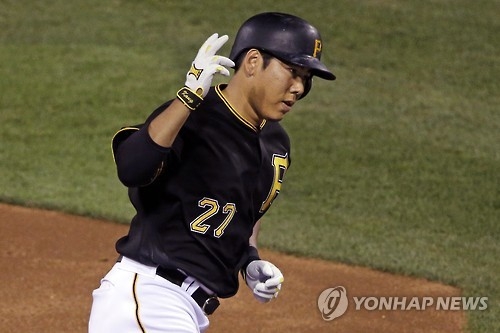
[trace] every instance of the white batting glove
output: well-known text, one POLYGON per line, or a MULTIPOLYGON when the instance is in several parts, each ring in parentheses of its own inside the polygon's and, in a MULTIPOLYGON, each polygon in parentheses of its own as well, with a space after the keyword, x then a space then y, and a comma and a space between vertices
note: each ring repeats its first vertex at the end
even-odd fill
POLYGON ((203 98, 208 93, 214 74, 219 73, 225 76, 229 76, 230 74, 228 69, 223 66, 233 67, 235 66, 234 62, 228 58, 221 56, 215 54, 227 41, 229 37, 226 35, 219 37, 217 33, 215 33, 207 39, 199 50, 197 55, 192 64, 191 68, 187 74, 185 85, 199 96, 203 98))
POLYGON ((277 267, 268 261, 260 260, 254 260, 246 268, 245 280, 247 285, 252 291, 257 300, 262 303, 266 303, 277 297, 284 279, 283 275, 277 267))

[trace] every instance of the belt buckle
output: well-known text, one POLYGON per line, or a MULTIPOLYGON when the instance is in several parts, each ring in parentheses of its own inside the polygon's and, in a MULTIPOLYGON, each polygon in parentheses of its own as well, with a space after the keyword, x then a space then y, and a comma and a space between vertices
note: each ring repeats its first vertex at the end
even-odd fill
POLYGON ((210 315, 215 312, 215 311, 218 307, 221 304, 216 296, 212 296, 205 300, 205 301, 202 307, 202 309, 205 314, 206 315, 210 315))

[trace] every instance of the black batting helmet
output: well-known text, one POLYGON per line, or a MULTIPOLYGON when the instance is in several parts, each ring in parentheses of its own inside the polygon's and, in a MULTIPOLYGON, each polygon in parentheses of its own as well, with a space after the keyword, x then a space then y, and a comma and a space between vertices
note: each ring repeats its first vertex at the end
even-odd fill
MULTIPOLYGON (((309 69, 313 75, 328 80, 336 80, 335 75, 320 61, 323 44, 318 30, 304 19, 289 14, 273 12, 266 12, 254 16, 245 21, 239 29, 232 47, 229 58, 236 62, 240 55, 245 51, 254 48, 270 54, 275 57, 287 63, 303 67, 309 69)), ((304 83, 304 92, 301 97, 302 98, 310 91, 312 83, 312 79, 304 83)))

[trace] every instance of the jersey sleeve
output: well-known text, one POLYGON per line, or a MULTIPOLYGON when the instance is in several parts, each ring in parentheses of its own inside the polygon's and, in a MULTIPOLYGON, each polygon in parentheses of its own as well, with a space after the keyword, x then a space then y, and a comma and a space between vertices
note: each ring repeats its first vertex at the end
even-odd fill
POLYGON ((147 125, 140 127, 127 127, 122 129, 116 133, 112 141, 114 161, 117 167, 118 178, 125 186, 132 187, 144 186, 153 182, 162 171, 170 149, 157 145, 150 137, 147 130, 147 125))
POLYGON ((150 122, 170 104, 167 102, 158 107, 148 118, 144 124, 126 127, 124 127, 115 134, 112 140, 112 151, 117 170, 118 177, 123 184, 128 187, 137 187, 149 185, 158 177, 164 169, 168 157, 172 149, 171 148, 163 147, 154 142, 150 136, 147 129, 150 122))

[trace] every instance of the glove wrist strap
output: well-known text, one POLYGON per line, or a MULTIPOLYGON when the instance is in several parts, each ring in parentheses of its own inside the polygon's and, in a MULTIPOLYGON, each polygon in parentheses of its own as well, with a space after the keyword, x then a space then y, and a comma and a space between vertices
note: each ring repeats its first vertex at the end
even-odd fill
POLYGON ((201 103, 204 99, 198 95, 190 89, 187 87, 182 87, 177 93, 177 97, 186 107, 192 111, 196 109, 201 103))

